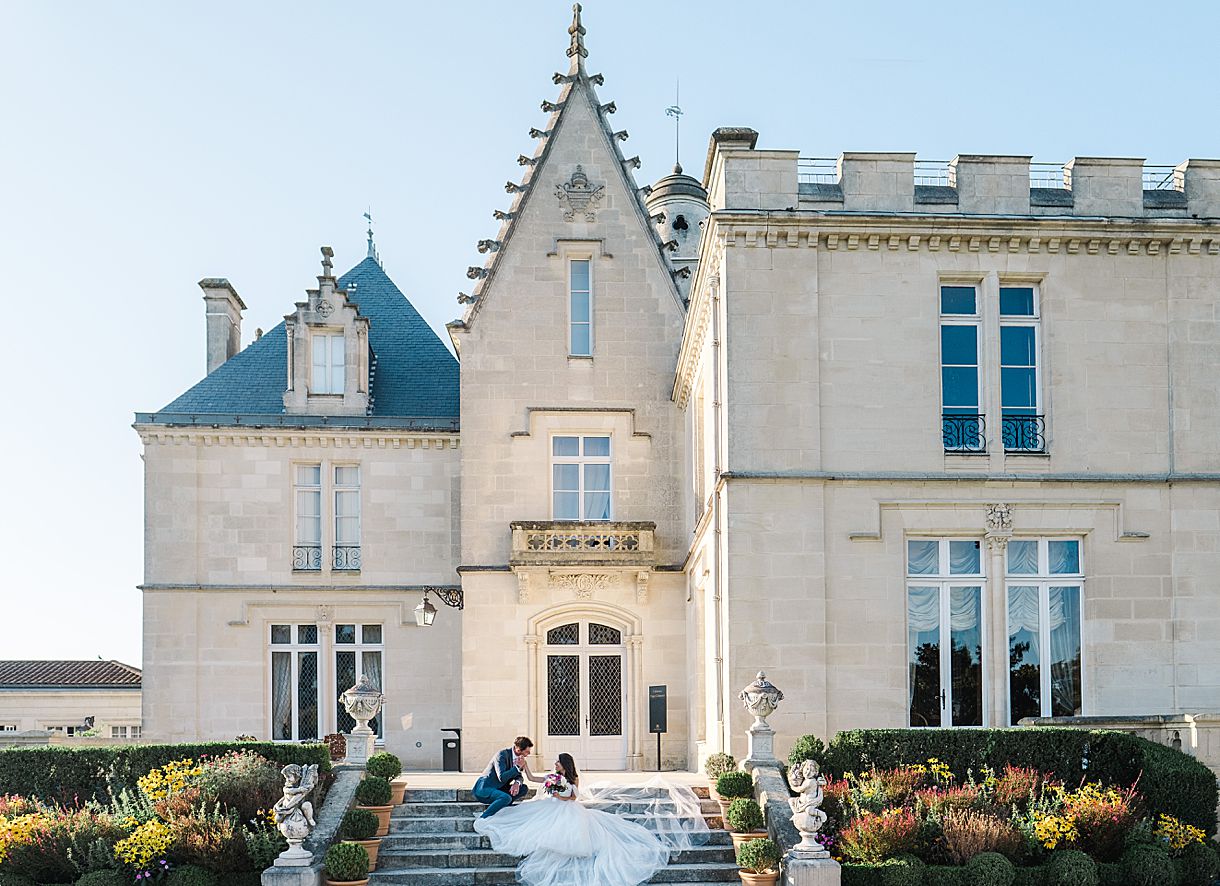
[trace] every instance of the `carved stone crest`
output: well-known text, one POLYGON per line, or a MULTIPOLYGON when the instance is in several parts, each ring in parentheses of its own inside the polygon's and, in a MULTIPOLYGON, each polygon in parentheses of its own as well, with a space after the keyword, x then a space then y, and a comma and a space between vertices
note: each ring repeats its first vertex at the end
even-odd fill
POLYGON ((602 198, 604 190, 604 185, 594 185, 590 182, 581 165, 577 166, 567 182, 557 185, 555 192, 563 211, 563 216, 566 221, 574 221, 577 214, 584 214, 584 221, 595 222, 595 211, 602 198))
POLYGON ((595 592, 605 591, 612 583, 612 576, 604 573, 551 573, 550 578, 550 586, 570 591, 576 598, 587 600, 592 598, 595 592))
POLYGON ((320 316, 327 318, 334 312, 335 308, 328 300, 320 300, 317 311, 320 316))
POLYGON ((1010 505, 1006 503, 998 503, 986 505, 986 527, 989 532, 1012 531, 1012 510, 1010 505))

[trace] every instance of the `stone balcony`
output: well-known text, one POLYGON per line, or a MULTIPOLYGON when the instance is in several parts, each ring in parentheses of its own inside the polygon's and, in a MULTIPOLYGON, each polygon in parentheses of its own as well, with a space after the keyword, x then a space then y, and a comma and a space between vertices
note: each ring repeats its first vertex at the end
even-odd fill
POLYGON ((512 539, 510 565, 514 567, 530 566, 585 567, 589 566, 651 568, 656 564, 655 522, 532 521, 511 523, 512 539))

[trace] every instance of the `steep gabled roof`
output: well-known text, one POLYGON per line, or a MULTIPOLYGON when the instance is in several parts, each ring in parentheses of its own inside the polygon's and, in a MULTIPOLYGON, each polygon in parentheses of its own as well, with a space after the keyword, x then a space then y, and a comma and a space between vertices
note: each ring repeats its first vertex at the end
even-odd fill
POLYGON ((655 243, 657 262, 668 280, 672 297, 680 313, 685 313, 684 303, 673 277, 674 271, 663 252, 664 246, 650 218, 639 187, 627 166, 639 167, 639 157, 625 159, 617 143, 627 137, 627 131, 615 132, 609 124, 608 115, 615 112, 615 102, 601 104, 594 87, 605 83, 602 74, 588 75, 584 61, 588 54, 584 41, 586 31, 581 21, 582 6, 578 3, 573 5, 573 21, 569 28, 570 44, 566 54, 572 60, 567 75, 556 73, 551 79, 562 88, 556 102, 543 101, 542 110, 550 112, 546 131, 530 130, 540 143, 533 157, 520 159, 526 171, 520 184, 506 183, 506 190, 515 195, 509 211, 495 214, 502 224, 487 261, 482 269, 472 267, 468 275, 477 280, 463 318, 447 324, 452 333, 469 327, 480 310, 483 294, 487 292, 495 275, 500 257, 509 243, 527 204, 539 188, 536 184, 537 174, 544 166, 566 115, 575 100, 587 101, 593 110, 601 136, 612 156, 637 218, 649 238, 655 243))
POLYGON ((140 669, 112 660, 2 660, 0 664, 0 689, 73 688, 87 689, 140 688, 142 676, 140 669))
MULTIPOLYGON (((455 430, 459 414, 458 362, 372 256, 368 257, 340 278, 339 285, 370 321, 369 340, 373 358, 371 418, 421 419, 430 426, 452 425, 455 430)), ((137 413, 137 421, 149 423, 179 423, 187 416, 282 416, 287 363, 286 326, 281 322, 157 413, 137 413)), ((334 425, 371 423, 336 417, 327 422, 334 425)), ((308 416, 285 416, 279 424, 289 425, 308 416)))

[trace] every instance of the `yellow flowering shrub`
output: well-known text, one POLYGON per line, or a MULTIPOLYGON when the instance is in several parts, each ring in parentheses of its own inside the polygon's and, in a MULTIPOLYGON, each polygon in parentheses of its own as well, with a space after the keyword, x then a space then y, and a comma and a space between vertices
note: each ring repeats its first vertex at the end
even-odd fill
POLYGON ((1205 841, 1206 835, 1204 831, 1191 825, 1184 823, 1172 816, 1161 814, 1158 819, 1154 829, 1154 835, 1166 842, 1171 850, 1176 853, 1184 849, 1192 843, 1201 843, 1205 841))
POLYGON ((155 801, 164 799, 172 794, 183 790, 204 774, 204 768, 191 759, 185 759, 170 762, 159 768, 153 769, 146 775, 138 779, 138 787, 148 800, 155 801))
POLYGON ((1047 814, 1036 817, 1034 825, 1034 834, 1044 848, 1051 850, 1074 843, 1078 836, 1073 819, 1068 816, 1052 814, 1047 814))
POLYGON ((9 818, 0 817, 0 864, 6 860, 12 848, 33 843, 35 833, 39 827, 45 825, 45 818, 39 813, 28 813, 9 818))
POLYGON ((130 836, 115 844, 114 853, 116 859, 128 865, 138 868, 146 866, 155 858, 164 854, 173 841, 173 833, 170 827, 164 823, 154 819, 146 822, 135 829, 130 836))

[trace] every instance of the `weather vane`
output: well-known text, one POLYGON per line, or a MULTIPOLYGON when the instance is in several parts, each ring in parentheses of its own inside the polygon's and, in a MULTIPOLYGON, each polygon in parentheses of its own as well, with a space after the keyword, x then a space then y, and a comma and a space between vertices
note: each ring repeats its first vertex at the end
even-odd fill
POLYGON ((362 217, 367 221, 368 225, 367 236, 367 257, 372 258, 381 264, 374 244, 373 233, 373 219, 371 213, 371 205, 362 217))
POLYGON ((675 87, 675 103, 671 106, 665 109, 666 115, 674 118, 675 124, 675 172, 680 172, 680 118, 684 113, 679 104, 680 92, 679 94, 680 80, 676 80, 675 87))

